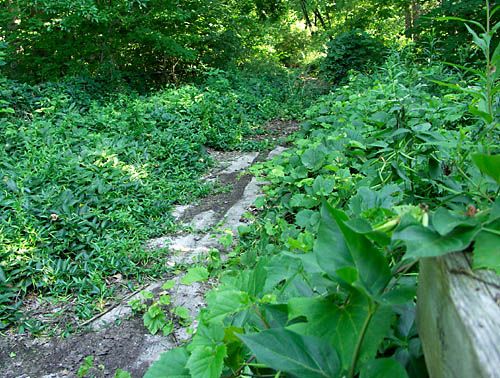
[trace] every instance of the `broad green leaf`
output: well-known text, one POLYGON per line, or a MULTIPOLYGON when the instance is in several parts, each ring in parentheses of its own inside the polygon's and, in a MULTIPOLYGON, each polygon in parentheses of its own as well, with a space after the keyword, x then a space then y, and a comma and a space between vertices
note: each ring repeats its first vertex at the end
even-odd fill
POLYGON ((227 349, 225 344, 221 344, 214 347, 198 347, 193 350, 188 360, 186 365, 191 373, 190 377, 195 378, 217 378, 221 376, 224 359, 226 356, 227 349))
POLYGON ((238 327, 234 326, 230 326, 232 327, 224 328, 224 340, 223 338, 224 343, 235 342, 241 343, 241 340, 236 336, 245 332, 243 328, 238 327))
POLYGON ((495 221, 490 223, 475 237, 473 253, 473 266, 475 269, 484 268, 493 269, 500 275, 500 219, 495 221), (498 232, 498 234, 494 232, 498 232))
POLYGON ((190 318, 190 314, 188 309, 186 307, 182 306, 176 306, 174 310, 174 314, 180 318, 183 319, 188 319, 190 318))
POLYGON ((307 208, 307 209, 315 207, 320 201, 308 195, 306 195, 302 193, 295 193, 290 200, 290 206, 295 207, 303 208, 307 208))
POLYGON ((301 157, 301 160, 304 166, 311 170, 318 170, 323 164, 325 156, 325 153, 317 147, 313 147, 306 150, 301 157))
MULTIPOLYGON (((240 286, 238 288, 248 293, 250 297, 255 298, 259 298, 263 295, 269 293, 264 289, 267 277, 269 273, 268 267, 269 261, 269 257, 261 257, 258 261, 254 268, 250 272, 249 270, 248 279, 240 286)), ((242 276, 245 277, 245 275, 242 276)))
POLYGON ((171 303, 171 299, 170 295, 160 295, 159 300, 159 304, 163 306, 166 306, 170 304, 171 303))
POLYGON ((335 180, 332 178, 324 178, 323 176, 319 175, 315 178, 312 188, 313 187, 314 194, 315 194, 319 196, 325 196, 329 194, 333 191, 335 184, 335 180))
POLYGON ((385 126, 388 121, 391 117, 391 115, 386 112, 380 111, 377 112, 373 114, 372 114, 369 120, 374 122, 376 125, 380 127, 385 126))
POLYGON ((493 222, 495 220, 500 218, 500 196, 498 196, 493 205, 491 209, 489 220, 489 222, 493 222))
POLYGON ((268 325, 272 328, 282 328, 286 326, 288 321, 288 308, 287 304, 265 304, 261 306, 262 310, 262 314, 268 325))
POLYGON ((312 210, 300 210, 296 215, 296 216, 295 220, 297 225, 303 228, 305 228, 311 224, 312 215, 317 213, 316 212, 312 210))
POLYGON ((278 371, 282 371, 303 378, 311 378, 326 377, 333 378, 338 377, 340 370, 340 362, 337 352, 326 342, 318 338, 310 336, 304 336, 288 330, 280 328, 277 328, 253 334, 239 335, 242 341, 248 346, 259 362, 264 364, 278 371))
POLYGON ((329 207, 329 211, 336 221, 343 235, 356 267, 359 273, 358 282, 371 294, 376 295, 383 290, 391 278, 391 274, 388 262, 382 251, 378 248, 367 238, 363 235, 355 232, 345 224, 346 215, 342 212, 329 207))
POLYGON ((225 317, 248 308, 251 304, 248 293, 230 288, 223 288, 221 289, 214 289, 208 292, 206 296, 207 305, 207 310, 203 316, 203 320, 210 322, 221 322, 225 317))
POLYGON ((221 324, 213 323, 208 324, 204 322, 200 323, 192 340, 187 346, 187 351, 192 352, 195 348, 208 346, 209 347, 213 347, 224 340, 225 334, 224 328, 221 324))
POLYGON ((500 185, 500 155, 490 155, 477 153, 477 154, 472 155, 473 162, 477 165, 481 172, 491 177, 496 183, 500 185))
POLYGON ((399 285, 380 296, 380 302, 389 305, 401 305, 413 301, 416 295, 416 285, 399 285))
POLYGON ((142 290, 141 292, 141 296, 142 295, 144 299, 151 299, 155 296, 154 295, 152 292, 144 290, 142 290))
POLYGON ((404 368, 400 363, 395 360, 391 358, 381 358, 374 360, 370 361, 363 365, 360 372, 360 378, 408 378, 408 374, 404 368))
MULTIPOLYGON (((393 240, 401 240, 407 245, 407 251, 404 257, 411 259, 416 258, 440 256, 452 252, 461 251, 469 246, 479 229, 479 225, 476 228, 459 226, 449 233, 445 235, 441 235, 437 232, 428 227, 425 227, 413 220, 413 222, 401 222, 400 226, 393 232, 393 240)), ((405 214, 404 219, 413 218, 405 214)))
POLYGON ((290 257, 294 259, 300 260, 305 271, 309 273, 323 273, 324 269, 319 265, 316 257, 314 253, 304 253, 300 254, 285 252, 283 252, 282 255, 290 257))
POLYGON ((144 378, 190 378, 191 376, 186 366, 189 356, 189 355, 185 347, 176 348, 161 354, 159 360, 153 363, 144 376, 144 378))
POLYGON ((287 280, 294 276, 299 270, 301 265, 300 262, 293 258, 282 254, 274 255, 265 268, 267 271, 267 276, 265 280, 265 284, 264 289, 265 292, 270 292, 282 281, 287 280))
POLYGON ((255 265, 254 269, 249 269, 238 271, 236 275, 227 275, 221 278, 220 282, 227 288, 231 287, 232 289, 244 291, 244 292, 248 293, 249 297, 256 298, 268 293, 268 291, 264 290, 264 287, 268 273, 269 258, 267 256, 258 258, 257 264, 255 265))
POLYGON ((369 222, 361 218, 356 218, 345 222, 345 225, 355 232, 359 234, 363 234, 368 238, 377 242, 382 246, 386 246, 386 245, 390 244, 390 237, 386 233, 379 231, 374 231, 371 226, 369 222))
POLYGON ((243 329, 236 327, 231 327, 226 329, 226 337, 224 338, 224 342, 227 347, 227 356, 224 361, 224 365, 230 368, 234 371, 237 371, 242 365, 244 360, 243 359, 247 352, 244 350, 242 341, 235 335, 244 333, 243 329))
MULTIPOLYGON (((289 301, 289 320, 304 316, 308 322, 293 324, 287 328, 303 334, 319 337, 335 347, 339 354, 343 369, 347 370, 351 363, 358 339, 361 334, 364 323, 369 313, 369 305, 367 300, 360 292, 354 292, 346 305, 340 306, 324 298, 294 298, 289 301)), ((392 308, 388 306, 380 305, 371 321, 361 347, 360 361, 366 361, 374 358, 380 345, 390 328, 395 318, 392 308)))
MULTIPOLYGON (((339 278, 336 271, 342 268, 349 267, 354 267, 354 261, 348 248, 341 231, 335 220, 332 216, 328 204, 324 203, 321 209, 321 219, 318 231, 318 237, 313 249, 315 255, 319 266, 323 268, 325 272, 330 278, 335 279, 339 278)), ((347 215, 344 220, 348 220, 347 215)))
POLYGON ((190 268, 185 275, 181 280, 181 283, 187 285, 192 284, 190 283, 204 281, 209 277, 208 271, 205 267, 193 267, 195 268, 190 268))
POLYGON ((145 327, 147 327, 151 334, 154 335, 165 326, 167 322, 165 315, 161 309, 157 305, 153 305, 149 307, 148 311, 144 313, 143 318, 143 322, 145 327))
POLYGON ((478 223, 476 219, 472 217, 468 217, 464 215, 446 209, 441 206, 431 217, 431 223, 435 230, 441 235, 445 235, 449 233, 457 227, 462 226, 476 227, 478 223))

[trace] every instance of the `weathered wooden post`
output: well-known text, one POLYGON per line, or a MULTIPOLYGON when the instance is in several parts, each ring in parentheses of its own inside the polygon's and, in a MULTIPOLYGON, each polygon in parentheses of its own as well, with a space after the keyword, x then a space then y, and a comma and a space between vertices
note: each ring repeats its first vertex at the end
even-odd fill
POLYGON ((431 378, 473 378, 500 377, 500 276, 492 271, 481 270, 472 271, 468 253, 458 252, 441 257, 421 259, 417 301, 417 323, 423 347, 427 367, 431 378))

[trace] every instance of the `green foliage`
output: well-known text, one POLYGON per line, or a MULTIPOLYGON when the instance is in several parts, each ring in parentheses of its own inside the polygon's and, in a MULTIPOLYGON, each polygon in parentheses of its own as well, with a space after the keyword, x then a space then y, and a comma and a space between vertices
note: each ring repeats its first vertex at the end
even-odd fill
POLYGON ((145 251, 144 241, 171 230, 174 226, 168 212, 173 204, 185 202, 210 193, 211 187, 200 182, 199 177, 211 163, 205 148, 230 149, 252 149, 261 146, 247 138, 261 132, 259 126, 277 116, 289 116, 297 113, 308 97, 307 90, 288 83, 294 78, 286 77, 240 75, 211 71, 203 85, 187 85, 177 88, 169 87, 148 96, 141 96, 132 92, 110 96, 101 90, 101 85, 84 79, 34 87, 9 81, 1 84, 0 93, 7 109, 14 109, 0 117, 0 289, 0 319, 4 327, 13 320, 24 295, 30 290, 50 296, 73 294, 78 297, 77 316, 89 318, 107 296, 114 292, 108 278, 119 273, 124 280, 151 275, 159 275, 166 270, 160 259, 167 251, 145 251))
POLYGON ((246 12, 246 1, 189 0, 178 4, 161 0, 105 2, 94 0, 82 2, 71 0, 58 1, 48 0, 35 2, 22 0, 15 3, 3 0, 0 15, 1 24, 8 26, 1 29, 1 36, 8 44, 8 70, 11 75, 23 80, 43 81, 77 73, 98 74, 112 80, 122 77, 132 80, 176 81, 179 76, 187 75, 193 66, 198 67, 204 64, 213 64, 226 69, 229 63, 236 61, 251 43, 252 29, 258 25, 254 11, 246 12))
MULTIPOLYGON (((438 6, 432 9, 423 16, 419 18, 414 29, 408 31, 420 35, 418 43, 421 45, 428 39, 436 39, 436 51, 442 61, 459 62, 462 64, 469 62, 476 62, 481 59, 476 50, 472 49, 472 40, 464 23, 457 19, 444 21, 442 17, 452 17, 470 20, 475 20, 482 21, 486 19, 485 4, 484 0, 446 0, 439 2, 438 6)), ((500 4, 498 0, 490 0, 491 10, 500 4)), ((493 21, 498 23, 499 19, 497 13, 493 21)), ((494 46, 498 45, 498 40, 495 38, 494 46)))
POLYGON ((329 344, 318 338, 310 336, 304 336, 285 329, 276 328, 260 332, 255 334, 239 335, 239 337, 250 349, 259 361, 279 371, 292 374, 296 376, 307 378, 326 377, 337 377, 340 369, 340 361, 336 352, 329 344))
MULTIPOLYGON (((478 113, 467 113, 471 92, 457 92, 434 83, 456 80, 443 66, 417 67, 403 54, 391 54, 385 64, 372 76, 354 75, 348 84, 321 98, 306 111, 307 118, 290 149, 272 161, 255 165, 253 172, 267 181, 266 196, 254 204, 263 210, 254 224, 240 233, 239 256, 229 262, 218 287, 207 294, 207 306, 198 317, 200 328, 187 348, 190 363, 185 364, 192 377, 202 376, 200 365, 213 366, 218 351, 225 351, 224 366, 214 377, 222 376, 286 374, 299 376, 350 377, 388 376, 419 377, 426 375, 420 343, 417 337, 414 314, 415 284, 415 263, 419 257, 436 256, 473 246, 475 266, 498 269, 498 253, 493 248, 499 236, 499 209, 496 155, 473 153, 479 145, 471 142, 470 135, 476 135, 489 151, 497 151, 500 143, 497 128, 490 125, 496 114, 483 118, 478 113), (487 135, 480 135, 486 126, 489 130, 487 135)), ((473 89, 484 96, 485 88, 473 89)), ((492 85, 490 95, 498 96, 492 85)))
POLYGON ((183 378, 190 378, 191 376, 189 371, 186 366, 189 356, 189 355, 185 347, 174 349, 162 354, 159 360, 152 365, 145 374, 144 378, 158 378, 162 377, 183 378))
POLYGON ((346 80, 350 69, 361 73, 369 70, 378 64, 383 60, 384 52, 384 46, 380 41, 373 37, 369 36, 366 32, 359 30, 353 30, 340 34, 327 44, 327 55, 321 66, 321 71, 327 78, 335 83, 339 83, 346 80))

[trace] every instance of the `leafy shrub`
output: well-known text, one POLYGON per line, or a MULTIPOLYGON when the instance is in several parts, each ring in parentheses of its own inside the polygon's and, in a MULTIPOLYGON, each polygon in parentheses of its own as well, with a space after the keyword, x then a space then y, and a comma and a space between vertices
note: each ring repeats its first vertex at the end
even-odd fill
MULTIPOLYGON (((484 0, 443 0, 439 5, 428 12, 424 17, 420 17, 417 22, 415 28, 408 30, 408 33, 420 35, 416 44, 425 49, 427 41, 433 38, 436 38, 436 51, 439 55, 440 60, 451 62, 458 62, 462 64, 469 62, 477 61, 482 58, 480 54, 470 54, 477 49, 472 42, 472 36, 468 32, 464 23, 459 20, 448 19, 445 21, 436 20, 440 17, 449 16, 470 20, 484 20, 486 16, 484 0)), ((491 10, 500 5, 500 0, 490 0, 491 10)), ((493 24, 500 21, 500 17, 497 12, 492 19, 493 24)), ((498 36, 493 36, 494 41, 493 46, 498 45, 498 36)))
POLYGON ((354 30, 340 34, 327 44, 327 55, 322 65, 321 69, 326 77, 335 83, 339 83, 347 77, 349 70, 354 70, 359 72, 363 72, 382 61, 384 56, 384 46, 380 41, 372 37, 365 32, 360 30, 354 30))
POLYGON ((158 256, 165 252, 145 252, 144 240, 170 230, 171 218, 168 214, 171 206, 209 193, 210 187, 201 183, 198 178, 211 162, 205 151, 207 146, 224 150, 255 147, 244 138, 258 132, 260 125, 277 116, 296 113, 308 102, 301 88, 290 85, 288 77, 256 76, 214 71, 209 74, 204 84, 172 87, 144 96, 131 92, 109 96, 100 84, 87 79, 77 79, 37 86, 17 83, 6 79, 0 86, 0 98, 3 111, 0 115, 0 329, 16 319, 14 315, 25 294, 31 290, 56 297, 70 292, 78 298, 77 312, 82 317, 87 319, 98 304, 95 298, 109 296, 114 289, 106 283, 106 277, 119 273, 125 278, 161 273, 164 266, 158 256))
MULTIPOLYGON (((448 81, 455 78, 441 66, 419 67, 404 61, 397 54, 391 54, 381 69, 370 75, 358 74, 346 85, 319 99, 305 113, 307 118, 292 147, 274 159, 254 166, 253 172, 267 182, 266 195, 255 202, 255 206, 262 210, 253 224, 240 228, 240 243, 236 248, 236 256, 220 276, 218 287, 206 294, 207 305, 198 316, 199 326, 191 342, 165 354, 147 371, 146 378, 182 376, 203 377, 211 370, 212 377, 245 375, 272 376, 276 373, 304 377, 425 377, 427 373, 415 322, 416 258, 440 255, 466 248, 479 229, 484 234, 474 242, 482 248, 498 237, 498 222, 500 170, 497 157, 479 156, 494 182, 480 179, 480 172, 466 156, 478 146, 469 138, 484 126, 467 114, 468 94, 481 94, 467 87, 460 93, 429 85, 430 80, 448 81), (463 215, 470 206, 481 211, 475 216, 463 215), (496 196, 495 214, 488 210, 496 196), (495 229, 486 236, 488 226, 495 229)), ((487 124, 490 128, 488 148, 496 152, 499 147, 499 135, 490 113, 487 124)), ((488 249, 486 254, 500 272, 500 259, 488 249)), ((472 109, 473 114, 489 116, 472 109)))

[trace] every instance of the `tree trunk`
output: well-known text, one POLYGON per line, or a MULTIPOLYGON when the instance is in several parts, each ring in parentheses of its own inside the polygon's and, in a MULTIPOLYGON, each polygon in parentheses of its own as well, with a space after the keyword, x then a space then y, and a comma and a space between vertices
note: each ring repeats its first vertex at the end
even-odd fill
POLYGON ((327 29, 326 25, 322 16, 318 8, 314 9, 316 10, 313 10, 314 13, 317 18, 320 22, 324 30, 326 31, 327 29))
POLYGON ((309 17, 307 10, 307 8, 306 4, 304 0, 300 0, 301 9, 302 9, 304 17, 306 22, 306 26, 312 29, 312 24, 309 17))

